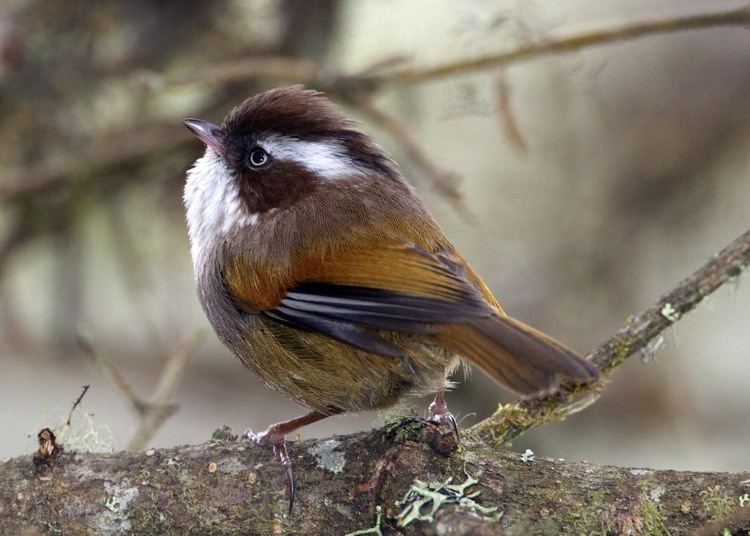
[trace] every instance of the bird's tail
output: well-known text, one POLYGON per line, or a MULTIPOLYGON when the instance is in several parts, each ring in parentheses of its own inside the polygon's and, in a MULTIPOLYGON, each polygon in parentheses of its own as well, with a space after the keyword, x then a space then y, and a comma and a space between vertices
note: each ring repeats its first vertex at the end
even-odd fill
POLYGON ((555 390, 563 380, 579 383, 591 383, 599 378, 599 370, 591 363, 583 359, 557 341, 530 326, 507 316, 493 316, 474 320, 468 323, 447 325, 438 336, 439 341, 445 346, 467 358, 480 367, 499 383, 523 395, 529 396, 542 394, 555 390))

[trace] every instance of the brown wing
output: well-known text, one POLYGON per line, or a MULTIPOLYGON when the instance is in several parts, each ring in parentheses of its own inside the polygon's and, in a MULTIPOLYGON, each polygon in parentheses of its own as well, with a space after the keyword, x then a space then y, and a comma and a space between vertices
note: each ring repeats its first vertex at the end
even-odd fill
POLYGON ((477 364, 503 385, 524 394, 532 394, 551 389, 563 379, 590 381, 598 375, 596 369, 559 343, 523 324, 507 317, 482 282, 460 257, 449 251, 431 252, 412 244, 385 242, 368 247, 330 252, 297 262, 297 273, 270 274, 269 280, 278 279, 289 282, 276 287, 275 301, 271 302, 258 286, 250 286, 236 274, 247 273, 247 268, 228 267, 227 285, 235 299, 247 308, 274 320, 302 329, 314 331, 376 354, 399 357, 402 349, 378 334, 379 330, 422 334, 436 343, 458 352, 477 364))

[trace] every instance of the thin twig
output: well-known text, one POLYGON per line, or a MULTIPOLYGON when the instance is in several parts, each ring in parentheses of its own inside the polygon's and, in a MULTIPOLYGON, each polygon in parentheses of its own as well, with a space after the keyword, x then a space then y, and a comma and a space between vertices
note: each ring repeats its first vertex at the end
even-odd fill
POLYGON ((511 104, 511 88, 508 80, 507 73, 504 69, 499 72, 496 84, 496 92, 497 98, 496 102, 498 115, 506 138, 512 147, 522 152, 526 152, 527 146, 511 104))
MULTIPOLYGON (((705 298, 727 282, 736 279, 750 263, 750 229, 713 257, 707 263, 658 300, 656 304, 631 318, 607 341, 591 352, 587 358, 596 364, 605 375, 609 375, 631 355, 646 347, 651 340, 672 325, 695 307, 705 298)), ((471 428, 471 433, 503 443, 521 435, 528 429, 555 420, 560 420, 581 409, 580 396, 587 395, 583 403, 587 405, 594 401, 601 387, 597 385, 576 389, 565 386, 548 397, 528 400, 512 404, 501 405, 493 415, 471 428)))
POLYGON ((70 426, 73 414, 75 410, 80 404, 85 395, 89 389, 91 385, 85 385, 82 387, 82 391, 73 404, 71 408, 66 422, 66 426, 70 426))
POLYGON ((414 83, 497 67, 550 55, 576 51, 585 48, 658 34, 664 34, 723 26, 741 26, 750 23, 750 4, 740 8, 714 13, 680 16, 674 16, 648 21, 630 22, 617 26, 601 29, 596 29, 568 36, 547 39, 539 42, 526 44, 516 49, 472 59, 464 59, 433 67, 419 68, 404 68, 380 75, 378 80, 372 80, 373 86, 414 83))
POLYGON ((135 413, 141 418, 146 411, 147 403, 138 397, 131 386, 114 366, 106 354, 96 349, 92 340, 92 336, 83 329, 79 329, 77 336, 77 342, 80 349, 84 352, 93 357, 102 372, 122 398, 126 400, 130 405, 135 413))

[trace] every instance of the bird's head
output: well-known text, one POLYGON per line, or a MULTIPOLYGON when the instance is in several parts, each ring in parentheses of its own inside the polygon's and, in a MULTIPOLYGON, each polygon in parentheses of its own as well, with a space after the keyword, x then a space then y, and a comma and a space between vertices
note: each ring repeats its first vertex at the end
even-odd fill
POLYGON ((372 181, 401 182, 400 177, 393 162, 371 137, 358 130, 353 122, 345 118, 330 101, 320 93, 297 86, 270 90, 251 97, 229 112, 220 126, 201 119, 187 119, 183 122, 193 134, 206 145, 206 151, 189 172, 184 197, 195 261, 199 249, 222 236, 250 228, 263 218, 283 211, 318 193, 325 199, 326 192, 346 190, 347 185, 372 181))

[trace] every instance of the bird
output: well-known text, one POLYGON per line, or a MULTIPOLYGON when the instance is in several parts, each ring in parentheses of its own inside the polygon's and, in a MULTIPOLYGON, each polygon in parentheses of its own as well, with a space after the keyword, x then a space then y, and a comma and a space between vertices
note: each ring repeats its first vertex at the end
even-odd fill
POLYGON ((229 111, 220 125, 201 119, 187 118, 183 123, 205 146, 205 152, 188 171, 183 196, 198 299, 219 340, 268 386, 310 410, 305 415, 269 426, 264 432, 247 436, 261 445, 270 445, 287 473, 290 514, 295 498, 294 476, 286 445, 286 434, 332 415, 389 408, 408 395, 435 394, 426 416, 435 424, 459 429, 444 400, 450 374, 465 360, 478 366, 500 385, 527 398, 552 392, 563 382, 585 385, 599 380, 598 368, 548 335, 508 315, 479 275, 455 248, 425 204, 386 151, 355 122, 347 118, 323 93, 297 85, 272 89, 251 96, 229 111))

